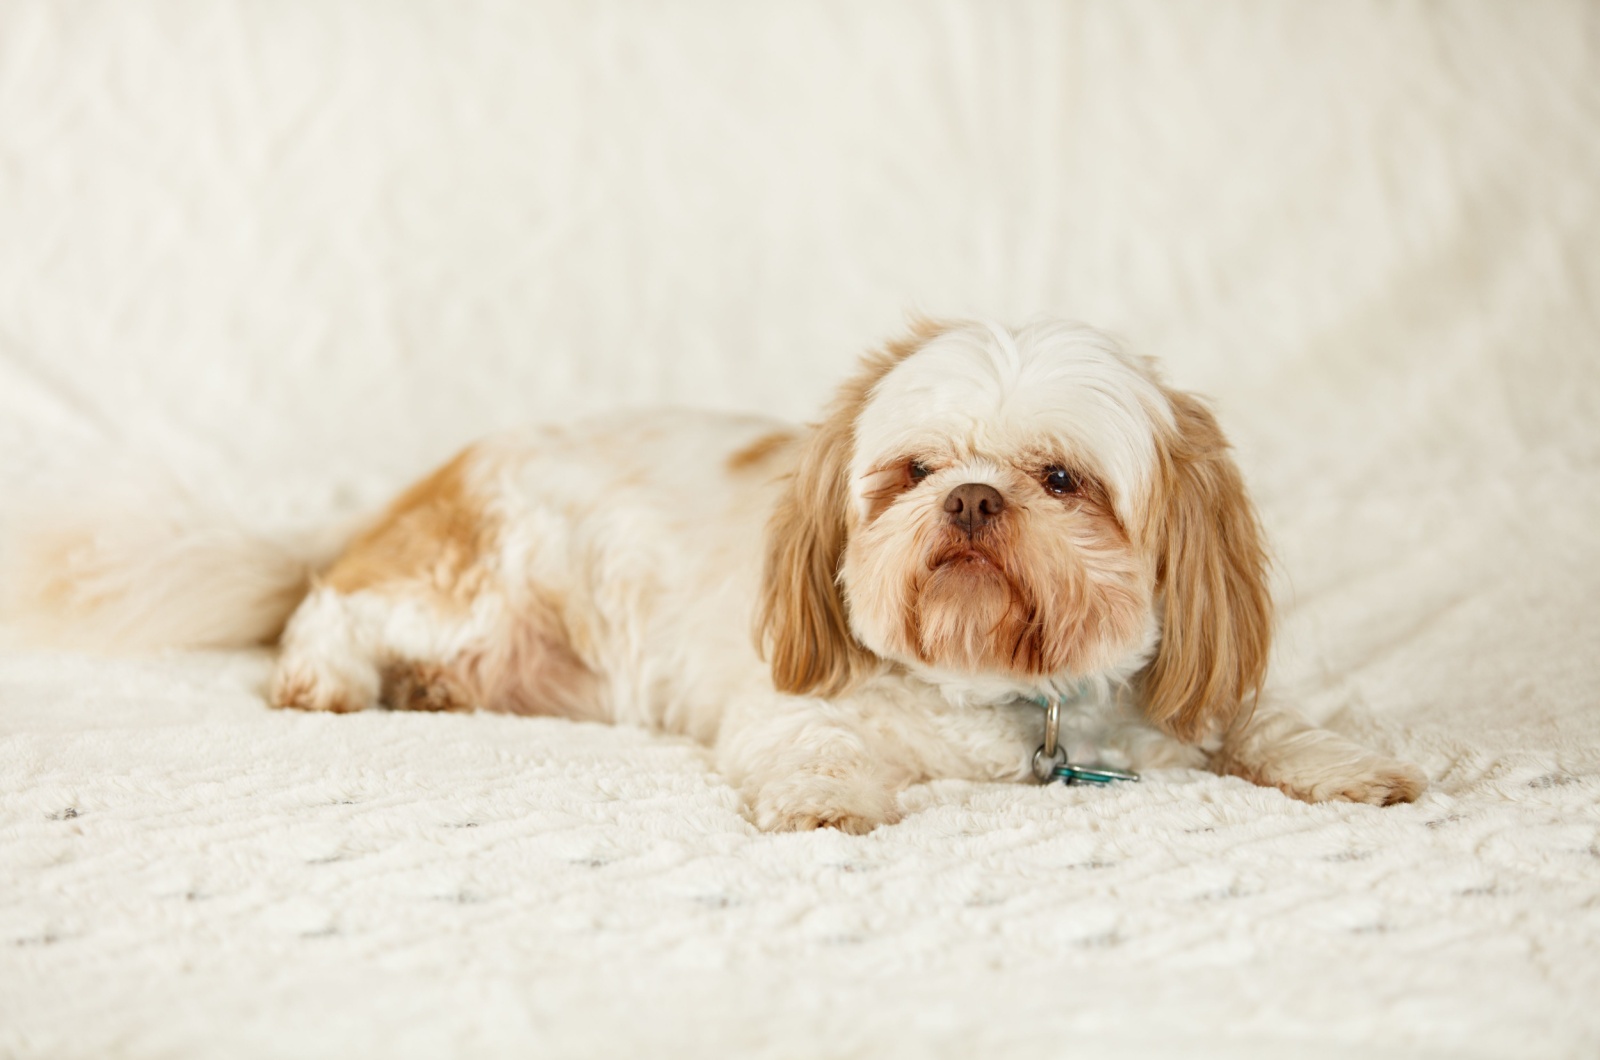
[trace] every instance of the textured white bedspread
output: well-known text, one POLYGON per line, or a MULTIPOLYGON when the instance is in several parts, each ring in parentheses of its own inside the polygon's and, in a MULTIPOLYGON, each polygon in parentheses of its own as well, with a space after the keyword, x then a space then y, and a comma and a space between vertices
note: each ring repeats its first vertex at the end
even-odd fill
POLYGON ((0 653, 0 1055, 26 1057, 1327 1055, 1592 1056, 1600 1052, 1600 39, 1594 4, 858 4, 136 3, 0 5, 0 499, 69 473, 109 481, 156 465, 259 523, 315 518, 373 500, 483 429, 586 410, 662 401, 810 416, 862 346, 894 330, 903 312, 1073 315, 1116 330, 1218 404, 1275 543, 1283 614, 1272 689, 1328 724, 1420 763, 1434 787, 1412 807, 1306 806, 1235 780, 1181 771, 1106 790, 939 783, 908 792, 906 821, 866 836, 757 834, 694 745, 596 726, 489 716, 270 714, 260 699, 265 653, 101 659, 18 648, 0 653))

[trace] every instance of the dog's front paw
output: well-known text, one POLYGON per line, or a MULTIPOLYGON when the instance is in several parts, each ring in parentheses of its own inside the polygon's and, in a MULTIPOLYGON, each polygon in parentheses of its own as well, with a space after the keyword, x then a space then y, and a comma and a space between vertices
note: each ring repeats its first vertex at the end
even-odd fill
POLYGON ((1425 775, 1413 765, 1362 750, 1332 734, 1319 733, 1323 739, 1295 748, 1267 761, 1248 765, 1237 761, 1230 762, 1224 771, 1266 787, 1275 787, 1291 797, 1310 803, 1338 801, 1384 806, 1415 801, 1428 785, 1425 775))
POLYGON ((1415 801, 1426 788, 1428 780, 1418 767, 1370 750, 1340 734, 1312 725, 1288 709, 1270 706, 1259 708, 1238 731, 1234 732, 1212 760, 1212 768, 1220 773, 1238 776, 1264 787, 1275 787, 1291 797, 1310 803, 1341 801, 1381 806, 1415 801))
POLYGON ((1370 755, 1348 767, 1323 776, 1291 777, 1280 778, 1276 785, 1287 794, 1307 802, 1344 801, 1379 806, 1386 806, 1415 801, 1427 787, 1426 777, 1417 767, 1394 759, 1370 755))
POLYGON ((883 824, 892 824, 901 819, 896 794, 887 787, 868 781, 809 775, 801 775, 765 784, 750 799, 755 824, 764 831, 803 831, 831 828, 853 835, 862 835, 883 824))

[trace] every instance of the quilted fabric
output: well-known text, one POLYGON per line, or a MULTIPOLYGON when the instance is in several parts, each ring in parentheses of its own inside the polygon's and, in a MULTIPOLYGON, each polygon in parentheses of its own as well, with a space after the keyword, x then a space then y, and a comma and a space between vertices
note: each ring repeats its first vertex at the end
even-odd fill
POLYGON ((500 425, 655 402, 811 416, 862 348, 896 330, 905 313, 1074 316, 1117 331, 1217 404, 1274 539, 1283 613, 1272 687, 1317 719, 1421 764, 1434 786, 1414 807, 1306 806, 1235 780, 1179 771, 1106 790, 938 783, 908 792, 906 822, 865 836, 757 834, 696 746, 627 730, 492 716, 283 716, 263 707, 264 652, 104 659, 12 647, 0 655, 0 1054, 31 1057, 845 1056, 1054 1054, 1584 1056, 1600 1050, 1600 608, 1600 14, 1592 4, 918 3, 181 3, 0 5, 0 497, 112 485, 162 473, 263 527, 320 521, 371 503, 473 436, 500 425))

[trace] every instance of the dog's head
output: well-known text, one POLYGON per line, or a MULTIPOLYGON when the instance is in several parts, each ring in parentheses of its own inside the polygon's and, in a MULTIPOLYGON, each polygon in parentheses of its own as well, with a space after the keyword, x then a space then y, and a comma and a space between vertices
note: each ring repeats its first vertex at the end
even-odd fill
POLYGON ((1270 621, 1264 556, 1256 519, 1216 421, 1195 398, 1163 387, 1148 364, 1122 353, 1110 339, 1084 326, 1046 321, 1011 330, 985 324, 917 324, 910 336, 869 357, 812 435, 770 525, 760 631, 777 687, 796 694, 837 695, 886 662, 947 686, 965 681, 1022 691, 1057 692, 1087 678, 1136 676, 1149 718, 1190 739, 1228 721, 1264 677, 1270 621))

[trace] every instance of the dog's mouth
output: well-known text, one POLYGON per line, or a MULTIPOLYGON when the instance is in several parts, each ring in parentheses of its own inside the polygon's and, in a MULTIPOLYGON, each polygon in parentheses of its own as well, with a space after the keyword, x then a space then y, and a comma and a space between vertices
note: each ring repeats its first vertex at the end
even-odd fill
POLYGON ((987 573, 1004 574, 1004 568, 1000 561, 986 550, 974 543, 964 542, 937 551, 929 556, 927 566, 930 571, 948 570, 952 572, 987 573))
POLYGON ((975 549, 966 549, 940 557, 934 565, 934 569, 946 568, 969 569, 975 573, 980 570, 990 570, 998 572, 998 565, 987 555, 975 549))
POLYGON ((953 542, 950 547, 939 550, 927 559, 927 577, 922 585, 934 598, 943 597, 950 603, 962 608, 980 606, 980 599, 988 599, 994 594, 1015 595, 1017 588, 1003 560, 980 544, 968 542, 953 542))

